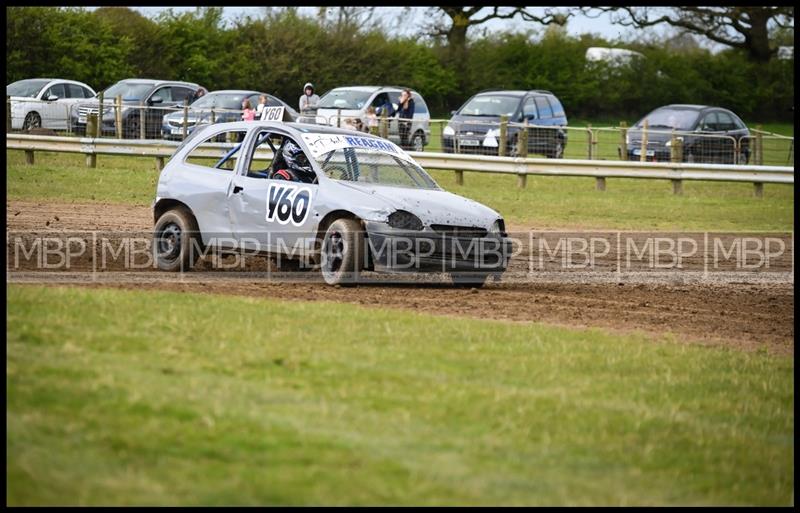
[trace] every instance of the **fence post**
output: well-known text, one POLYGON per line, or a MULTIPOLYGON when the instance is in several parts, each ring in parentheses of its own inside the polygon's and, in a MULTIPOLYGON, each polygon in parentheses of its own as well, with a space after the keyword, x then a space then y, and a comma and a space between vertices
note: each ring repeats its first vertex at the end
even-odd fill
POLYGON ((156 157, 156 170, 159 172, 163 169, 164 165, 164 157, 158 156, 160 157, 156 157))
POLYGON ((34 163, 34 151, 32 150, 25 150, 25 160, 27 165, 33 165, 34 163))
POLYGON ((119 140, 122 138, 122 95, 117 95, 115 102, 115 114, 116 136, 119 140))
POLYGON ((670 159, 672 163, 681 162, 677 158, 676 146, 677 142, 677 138, 675 134, 675 130, 673 127, 670 142, 670 159))
POLYGON ((7 96, 7 133, 11 132, 12 128, 12 123, 11 104, 11 100, 10 96, 7 96))
POLYGON ((341 109, 337 109, 337 127, 341 127, 341 109))
POLYGON ((754 182, 754 196, 757 198, 762 198, 763 196, 763 186, 764 184, 760 182, 754 182))
POLYGON ((596 177, 596 190, 601 191, 605 191, 606 189, 606 178, 604 177, 596 177))
POLYGON ((182 139, 185 140, 187 136, 188 128, 188 121, 189 101, 187 97, 184 100, 183 115, 184 113, 183 120, 182 135, 182 139))
POLYGON ((648 135, 647 133, 649 124, 646 118, 643 125, 642 136, 640 154, 640 162, 646 162, 646 156, 648 141, 648 135))
POLYGON ((756 127, 757 132, 756 135, 756 146, 757 150, 756 154, 757 156, 755 162, 756 165, 763 165, 763 135, 761 131, 763 126, 759 124, 756 127))
POLYGON ((215 122, 215 111, 213 107, 211 109, 211 123, 214 124, 215 122))
POLYGON ((682 180, 678 179, 675 179, 671 180, 673 187, 673 194, 678 195, 682 195, 682 180))
POLYGON ((591 129, 591 123, 587 123, 587 156, 588 160, 593 160, 593 144, 592 146, 593 138, 593 132, 591 129))
POLYGON ((527 178, 527 174, 519 174, 517 175, 518 181, 517 179, 517 184, 519 188, 525 188, 526 186, 527 178))
POLYGON ((507 134, 508 115, 500 115, 499 139, 498 156, 506 156, 507 134))
POLYGON ((98 96, 99 102, 98 114, 96 127, 95 138, 100 138, 102 133, 102 123, 104 111, 104 93, 101 91, 98 96))
MULTIPOLYGON (((526 118, 525 124, 522 130, 518 139, 518 155, 524 158, 528 156, 528 138, 529 134, 528 129, 528 121, 526 118)), ((520 176, 525 176, 524 174, 520 176)))
POLYGON ((619 123, 621 135, 621 143, 618 151, 620 160, 627 160, 627 124, 624 120, 619 123))
POLYGON ((388 114, 386 108, 382 108, 381 117, 380 136, 385 139, 388 138, 388 114))
POLYGON ((146 111, 144 102, 143 100, 140 104, 139 119, 140 139, 146 139, 146 111))
POLYGON ((456 184, 462 186, 464 185, 464 172, 461 170, 455 170, 456 184))

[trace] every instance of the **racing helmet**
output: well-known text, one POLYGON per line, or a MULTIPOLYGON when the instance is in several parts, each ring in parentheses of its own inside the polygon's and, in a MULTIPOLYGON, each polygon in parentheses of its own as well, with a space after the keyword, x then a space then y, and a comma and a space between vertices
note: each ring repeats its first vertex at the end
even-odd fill
POLYGON ((287 168, 302 181, 311 180, 314 178, 315 174, 306 155, 300 147, 291 140, 287 140, 283 147, 281 153, 287 168))
POLYGON ((305 92, 307 88, 311 88, 312 90, 312 94, 314 93, 315 89, 312 83, 310 82, 308 82, 304 85, 303 90, 305 92))

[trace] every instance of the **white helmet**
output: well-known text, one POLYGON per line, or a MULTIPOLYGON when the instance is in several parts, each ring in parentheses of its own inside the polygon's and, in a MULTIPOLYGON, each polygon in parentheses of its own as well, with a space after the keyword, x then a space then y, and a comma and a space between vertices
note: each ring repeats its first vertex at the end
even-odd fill
POLYGON ((304 86, 303 89, 304 93, 307 88, 311 88, 313 94, 314 88, 314 87, 312 83, 311 82, 307 82, 304 86))

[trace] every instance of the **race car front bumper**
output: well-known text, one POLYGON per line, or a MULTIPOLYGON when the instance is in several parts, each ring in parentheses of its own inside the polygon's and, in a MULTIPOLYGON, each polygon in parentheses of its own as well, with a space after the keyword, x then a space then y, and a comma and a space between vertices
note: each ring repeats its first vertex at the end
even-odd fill
POLYGON ((391 228, 386 223, 374 222, 367 222, 366 227, 371 264, 375 271, 392 272, 457 272, 497 274, 505 271, 513 251, 512 242, 503 233, 488 234, 484 237, 455 237, 442 234, 429 229, 419 231, 399 230, 391 228))

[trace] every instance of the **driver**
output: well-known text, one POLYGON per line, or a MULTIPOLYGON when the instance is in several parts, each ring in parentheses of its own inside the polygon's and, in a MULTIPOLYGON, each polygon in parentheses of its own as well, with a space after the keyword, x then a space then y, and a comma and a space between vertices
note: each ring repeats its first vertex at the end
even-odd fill
POLYGON ((313 183, 316 176, 307 157, 301 148, 291 140, 287 140, 281 151, 281 155, 283 159, 283 165, 273 173, 271 179, 294 181, 306 183, 313 183))

